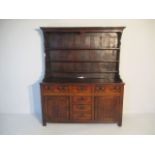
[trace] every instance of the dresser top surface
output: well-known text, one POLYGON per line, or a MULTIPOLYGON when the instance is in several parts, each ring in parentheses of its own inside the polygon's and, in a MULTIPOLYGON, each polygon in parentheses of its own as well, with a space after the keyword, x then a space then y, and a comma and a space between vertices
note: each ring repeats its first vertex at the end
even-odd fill
POLYGON ((43 31, 44 32, 55 32, 57 31, 62 32, 60 31, 64 32, 63 31, 67 32, 74 31, 72 32, 77 31, 82 31, 80 30, 87 31, 104 31, 102 32, 106 31, 104 32, 108 31, 107 32, 111 31, 112 33, 112 31, 115 32, 122 32, 125 27, 123 25, 122 27, 118 26, 116 27, 40 27, 43 31))
POLYGON ((96 83, 96 84, 99 83, 97 84, 108 83, 123 83, 121 79, 106 79, 102 78, 98 79, 88 78, 80 78, 82 79, 78 78, 48 78, 50 79, 46 78, 47 79, 43 81, 49 83, 78 83, 76 84, 81 83, 93 83, 91 84, 96 83))

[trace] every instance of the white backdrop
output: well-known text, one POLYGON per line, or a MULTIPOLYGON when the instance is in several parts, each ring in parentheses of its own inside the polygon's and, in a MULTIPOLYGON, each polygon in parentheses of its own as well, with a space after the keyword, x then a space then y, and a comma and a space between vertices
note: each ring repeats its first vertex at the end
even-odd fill
POLYGON ((121 76, 125 83, 124 102, 124 113, 155 113, 155 20, 0 20, 0 113, 39 113, 41 109, 40 106, 40 100, 39 83, 43 77, 44 70, 43 53, 43 39, 39 27, 44 26, 114 26, 126 26, 122 38, 121 54, 120 59, 120 72, 121 76))

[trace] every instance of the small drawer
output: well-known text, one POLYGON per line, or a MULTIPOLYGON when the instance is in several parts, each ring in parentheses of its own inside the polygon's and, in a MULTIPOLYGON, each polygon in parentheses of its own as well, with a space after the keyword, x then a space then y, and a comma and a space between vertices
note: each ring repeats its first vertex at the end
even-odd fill
POLYGON ((121 93, 122 87, 119 85, 109 85, 111 86, 107 86, 109 87, 107 88, 109 92, 116 93, 121 93))
POLYGON ((81 120, 85 121, 88 120, 92 120, 92 114, 91 113, 81 112, 76 112, 72 115, 72 119, 76 121, 81 120))
POLYGON ((73 112, 80 111, 84 111, 91 112, 92 110, 92 105, 90 104, 73 104, 72 106, 72 110, 73 112))
POLYGON ((106 86, 104 85, 96 85, 95 87, 95 91, 94 89, 95 93, 105 93, 106 91, 106 86))
POLYGON ((58 93, 67 93, 68 91, 68 86, 66 85, 52 84, 48 85, 44 85, 43 87, 43 89, 45 92, 58 93))
POLYGON ((90 85, 71 85, 70 88, 70 93, 90 93, 88 94, 92 93, 92 86, 90 85))
POLYGON ((74 104, 92 104, 92 97, 86 96, 73 96, 75 97, 71 97, 71 103, 74 104))

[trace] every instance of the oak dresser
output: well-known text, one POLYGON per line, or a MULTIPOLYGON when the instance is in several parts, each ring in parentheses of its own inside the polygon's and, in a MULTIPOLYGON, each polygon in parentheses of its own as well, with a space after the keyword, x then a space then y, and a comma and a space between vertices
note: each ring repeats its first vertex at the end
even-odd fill
POLYGON ((45 73, 44 78, 40 85, 41 89, 42 107, 42 112, 43 126, 48 122, 73 123, 117 123, 120 127, 122 123, 123 95, 124 83, 120 77, 119 72, 120 52, 121 38, 124 27, 42 27, 41 29, 43 33, 44 39, 45 61, 45 73))

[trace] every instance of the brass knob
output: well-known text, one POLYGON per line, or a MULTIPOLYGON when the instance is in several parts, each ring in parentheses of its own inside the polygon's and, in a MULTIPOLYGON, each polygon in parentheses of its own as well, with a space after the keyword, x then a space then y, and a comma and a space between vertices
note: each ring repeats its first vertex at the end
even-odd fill
POLYGON ((97 90, 102 91, 106 90, 105 89, 103 86, 99 86, 98 88, 97 86, 97 90))
POLYGON ((50 90, 50 87, 49 86, 45 86, 46 91, 47 90, 50 90))

